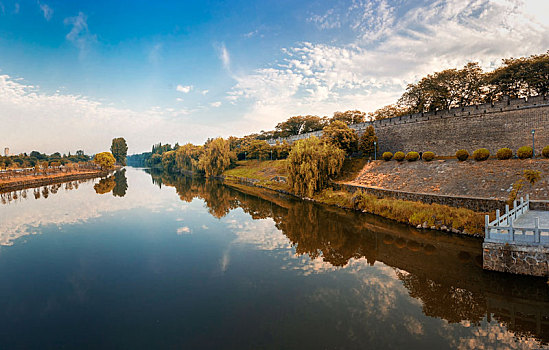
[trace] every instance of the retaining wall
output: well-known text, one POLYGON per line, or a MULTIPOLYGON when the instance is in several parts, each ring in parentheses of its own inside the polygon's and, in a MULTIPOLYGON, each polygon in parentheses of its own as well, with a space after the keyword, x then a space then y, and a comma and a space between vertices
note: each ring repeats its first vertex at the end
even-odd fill
MULTIPOLYGON (((479 212, 493 212, 498 209, 504 212, 506 203, 505 200, 475 197, 455 196, 421 193, 409 192, 370 187, 355 185, 334 183, 333 186, 339 189, 344 189, 352 193, 360 190, 367 194, 375 196, 379 198, 392 198, 402 200, 421 202, 429 204, 433 203, 460 208, 465 208, 479 212)), ((549 201, 530 201, 530 210, 549 210, 549 201)))
POLYGON ((489 270, 510 273, 545 277, 549 275, 548 263, 549 259, 549 247, 521 245, 494 243, 483 243, 483 268, 489 270))

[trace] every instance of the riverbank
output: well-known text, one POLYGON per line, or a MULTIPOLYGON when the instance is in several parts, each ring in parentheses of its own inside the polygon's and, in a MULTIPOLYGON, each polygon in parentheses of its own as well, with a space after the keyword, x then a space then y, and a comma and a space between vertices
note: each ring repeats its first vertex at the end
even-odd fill
POLYGON ((0 192, 6 192, 47 185, 64 182, 105 176, 109 174, 109 171, 99 170, 85 170, 83 171, 75 171, 67 173, 57 173, 45 175, 41 175, 33 176, 35 175, 20 177, 13 177, 9 179, 4 179, 0 180, 0 192))
MULTIPOLYGON (((439 204, 387 198, 382 198, 359 191, 352 192, 342 189, 335 189, 340 186, 333 189, 326 189, 316 194, 311 198, 296 197, 352 210, 356 210, 377 215, 421 229, 430 229, 471 236, 482 237, 484 230, 484 215, 494 213, 478 212, 465 208, 457 208, 439 204)), ((295 196, 285 182, 287 173, 282 160, 265 162, 251 161, 239 162, 238 166, 224 173, 224 181, 233 187, 248 186, 271 190, 295 196)), ((353 160, 345 164, 342 174, 339 179, 346 179, 355 177, 365 160, 353 160)))

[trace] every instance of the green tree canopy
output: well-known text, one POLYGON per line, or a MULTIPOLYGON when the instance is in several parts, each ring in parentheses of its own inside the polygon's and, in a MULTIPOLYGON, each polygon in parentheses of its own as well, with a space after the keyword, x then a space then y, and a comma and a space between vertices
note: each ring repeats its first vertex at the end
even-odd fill
POLYGON ((347 124, 341 121, 334 121, 323 129, 322 139, 334 145, 349 154, 357 150, 358 146, 358 136, 355 130, 350 128, 347 124))
POLYGON ((374 157, 375 152, 378 150, 378 138, 376 135, 374 127, 371 125, 369 125, 361 136, 359 143, 359 149, 363 156, 370 157, 374 157))
POLYGON ((284 122, 280 123, 276 126, 276 135, 280 137, 286 137, 305 133, 315 131, 322 130, 326 122, 326 120, 317 116, 307 115, 305 116, 295 116, 290 118, 284 122))
POLYGON ((119 138, 115 138, 112 140, 111 151, 116 160, 116 162, 122 165, 126 165, 126 160, 128 147, 126 142, 124 138, 120 137, 119 138))
POLYGON ((366 113, 362 112, 358 110, 347 110, 349 111, 341 112, 335 112, 332 118, 331 119, 332 122, 337 121, 341 121, 347 124, 348 125, 352 124, 361 123, 365 121, 366 117, 366 113))

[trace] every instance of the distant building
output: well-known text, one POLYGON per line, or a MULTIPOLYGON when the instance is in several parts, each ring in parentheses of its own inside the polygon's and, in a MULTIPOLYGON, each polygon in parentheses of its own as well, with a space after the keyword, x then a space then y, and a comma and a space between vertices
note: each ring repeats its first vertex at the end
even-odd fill
POLYGON ((9 149, 10 148, 6 147, 4 149, 4 156, 8 156, 9 154, 9 149))

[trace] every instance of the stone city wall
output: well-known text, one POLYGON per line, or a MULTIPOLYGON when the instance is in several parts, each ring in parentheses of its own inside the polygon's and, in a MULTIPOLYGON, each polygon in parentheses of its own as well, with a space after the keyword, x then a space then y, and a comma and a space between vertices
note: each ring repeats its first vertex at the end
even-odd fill
MULTIPOLYGON (((531 131, 535 128, 535 140, 536 154, 540 153, 542 148, 549 145, 549 96, 536 96, 535 97, 516 99, 506 99, 498 102, 450 109, 426 113, 421 113, 357 124, 349 125, 361 135, 369 125, 374 125, 379 141, 379 147, 380 153, 387 151, 392 152, 401 151, 405 152, 414 151, 421 152, 432 151, 439 155, 454 155, 458 149, 466 149, 470 153, 479 148, 487 148, 494 155, 500 147, 508 147, 516 151, 520 146, 532 146, 532 136, 531 131)), ((313 136, 321 137, 322 131, 315 132, 283 138, 268 140, 270 144, 285 141, 290 143, 313 136)))

